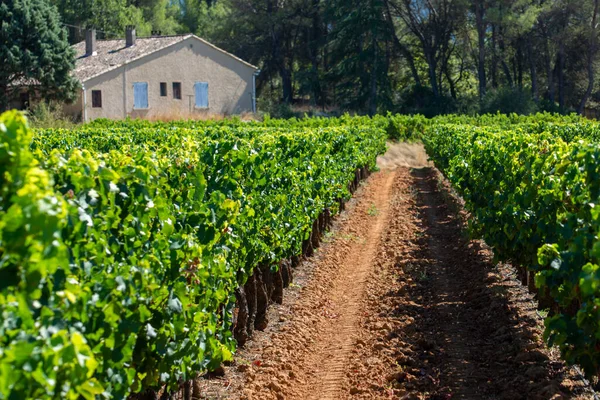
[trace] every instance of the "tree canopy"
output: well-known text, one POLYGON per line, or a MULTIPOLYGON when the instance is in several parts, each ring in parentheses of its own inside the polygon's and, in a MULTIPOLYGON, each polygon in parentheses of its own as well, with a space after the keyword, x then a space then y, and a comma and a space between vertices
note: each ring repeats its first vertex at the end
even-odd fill
POLYGON ((78 83, 70 74, 74 64, 74 52, 67 39, 67 32, 61 22, 56 8, 44 0, 7 0, 0 3, 0 58, 3 62, 0 71, 0 111, 6 109, 8 105, 8 101, 19 88, 25 84, 30 88, 34 88, 45 98, 52 98, 64 100, 73 99, 78 83))
MULTIPOLYGON (((126 25, 135 25, 140 36, 149 35, 152 30, 172 34, 192 32, 260 67, 261 73, 257 80, 260 107, 269 110, 292 104, 298 107, 368 113, 392 111, 431 115, 448 112, 529 111, 540 110, 581 112, 587 107, 600 107, 599 75, 596 71, 599 61, 598 0, 285 0, 46 0, 57 7, 68 30, 71 44, 82 40, 87 27, 94 26, 101 38, 123 37, 126 25)), ((44 0, 20 0, 8 4, 41 4, 44 0)))
POLYGON ((317 0, 222 0, 209 2, 193 0, 183 0, 179 15, 180 27, 204 34, 206 38, 260 66, 262 70, 258 83, 263 103, 269 98, 277 102, 302 104, 367 113, 393 111, 433 114, 448 112, 523 111, 545 110, 569 112, 600 104, 600 94, 596 69, 599 62, 598 0, 369 0, 365 1, 317 0), (201 18, 213 7, 219 7, 218 27, 211 19, 201 18), (196 8, 204 11, 191 26, 185 19, 196 8))

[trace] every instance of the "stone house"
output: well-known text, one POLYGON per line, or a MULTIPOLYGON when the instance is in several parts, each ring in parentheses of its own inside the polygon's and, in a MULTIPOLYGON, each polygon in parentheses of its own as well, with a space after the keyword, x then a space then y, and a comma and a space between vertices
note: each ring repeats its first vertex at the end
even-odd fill
POLYGON ((76 66, 73 74, 81 82, 82 88, 77 100, 64 108, 65 114, 80 118, 85 122, 98 118, 118 119, 127 117, 142 118, 167 116, 188 117, 198 113, 213 114, 236 114, 256 111, 255 79, 260 71, 252 65, 192 34, 169 36, 154 35, 150 37, 136 38, 134 27, 127 27, 125 39, 107 40, 96 40, 94 29, 86 31, 86 40, 74 45, 76 52, 76 66))

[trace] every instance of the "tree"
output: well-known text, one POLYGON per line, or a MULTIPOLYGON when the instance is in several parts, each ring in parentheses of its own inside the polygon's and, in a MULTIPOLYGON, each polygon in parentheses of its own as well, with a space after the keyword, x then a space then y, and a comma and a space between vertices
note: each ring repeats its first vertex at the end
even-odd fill
MULTIPOLYGON (((309 62, 306 49, 310 34, 305 36, 306 30, 314 24, 314 13, 308 0, 277 1, 273 0, 232 0, 231 29, 230 39, 223 47, 262 68, 257 84, 257 91, 261 91, 265 84, 277 80, 280 85, 282 95, 279 99, 284 103, 292 103, 296 87, 295 74, 299 68, 309 62)), ((301 74, 310 78, 315 74, 301 74)))
POLYGON ((478 41, 477 64, 479 87, 479 96, 481 100, 486 95, 486 82, 485 59, 485 43, 487 27, 487 22, 485 18, 485 12, 486 8, 484 0, 473 0, 473 10, 475 17, 476 26, 478 41))
MULTIPOLYGON (((506 81, 509 86, 516 86, 520 92, 523 88, 525 71, 528 67, 530 75, 532 97, 538 102, 538 77, 536 65, 538 59, 534 47, 544 47, 542 42, 533 43, 537 36, 535 27, 539 20, 541 11, 537 0, 504 0, 500 2, 489 2, 495 6, 488 8, 489 18, 497 33, 497 37, 501 51, 497 58, 501 60, 502 68, 506 77, 506 81)), ((493 51, 497 53, 495 47, 493 51)))
POLYGON ((328 6, 328 18, 332 29, 330 33, 329 54, 332 66, 329 76, 335 84, 336 90, 343 106, 355 110, 368 110, 370 115, 376 114, 379 106, 390 102, 391 92, 390 79, 388 75, 391 53, 394 43, 394 35, 393 28, 386 20, 387 4, 381 0, 358 1, 340 0, 330 0, 328 6))
POLYGON ((441 97, 441 79, 442 73, 438 70, 441 61, 443 67, 448 66, 448 58, 453 49, 449 42, 455 40, 454 34, 457 27, 465 14, 464 10, 467 5, 466 1, 436 0, 396 0, 391 3, 398 15, 421 44, 423 54, 428 70, 429 82, 435 98, 441 97))
POLYGON ((183 31, 192 33, 221 46, 223 41, 227 39, 227 35, 234 25, 231 15, 232 11, 231 6, 228 1, 221 0, 216 2, 201 0, 179 0, 179 21, 183 31))
POLYGON ((0 73, 0 110, 5 110, 8 106, 9 99, 13 97, 23 84, 34 85, 44 99, 70 100, 74 99, 79 83, 70 73, 74 66, 74 60, 75 52, 68 43, 66 30, 62 26, 57 9, 43 0, 8 0, 0 3, 0 59, 4 61, 0 73))
POLYGON ((178 4, 169 0, 130 0, 130 7, 133 5, 142 11, 144 19, 153 31, 159 31, 165 35, 172 35, 182 30, 176 18, 178 15, 180 9, 178 4))
POLYGON ((100 38, 110 39, 115 38, 123 38, 126 26, 131 25, 135 26, 138 35, 142 36, 149 35, 152 30, 162 30, 166 33, 175 33, 170 23, 165 26, 162 18, 171 11, 165 9, 166 3, 156 8, 159 14, 151 19, 160 21, 157 27, 144 19, 144 13, 151 15, 152 11, 146 11, 142 8, 132 4, 127 0, 49 0, 60 10, 62 22, 69 25, 69 39, 71 43, 77 43, 84 39, 86 28, 91 27, 95 28, 100 38))
POLYGON ((598 50, 597 43, 597 21, 599 10, 599 0, 594 0, 593 10, 591 14, 591 21, 588 36, 589 47, 587 54, 587 61, 588 85, 578 108, 578 113, 583 114, 587 102, 592 93, 594 85, 594 61, 598 50))

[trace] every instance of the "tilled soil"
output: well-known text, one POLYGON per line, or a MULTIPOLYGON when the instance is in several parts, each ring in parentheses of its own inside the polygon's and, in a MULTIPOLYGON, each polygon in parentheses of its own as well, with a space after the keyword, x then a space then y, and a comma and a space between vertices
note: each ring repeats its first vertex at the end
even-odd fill
POLYGON ((543 322, 529 293, 519 282, 509 265, 493 265, 491 253, 482 242, 468 239, 465 234, 463 220, 466 216, 434 169, 422 168, 406 173, 405 178, 412 191, 405 202, 395 205, 399 213, 411 215, 407 225, 399 226, 393 220, 383 239, 383 251, 393 251, 395 263, 381 266, 384 273, 371 276, 365 301, 365 317, 361 319, 361 334, 348 369, 347 379, 356 398, 443 399, 588 399, 594 397, 579 375, 560 361, 557 352, 548 350, 542 340, 543 322))
POLYGON ((541 338, 543 323, 526 288, 520 285, 510 266, 493 264, 490 251, 479 241, 469 240, 464 233, 464 214, 435 170, 428 167, 417 169, 395 166, 372 175, 356 193, 354 198, 326 236, 318 252, 295 270, 294 283, 285 293, 283 305, 273 305, 269 314, 270 325, 262 332, 257 332, 220 376, 202 379, 194 383, 194 397, 201 393, 204 398, 263 399, 531 399, 593 398, 590 391, 576 372, 560 363, 557 352, 547 350, 541 338))

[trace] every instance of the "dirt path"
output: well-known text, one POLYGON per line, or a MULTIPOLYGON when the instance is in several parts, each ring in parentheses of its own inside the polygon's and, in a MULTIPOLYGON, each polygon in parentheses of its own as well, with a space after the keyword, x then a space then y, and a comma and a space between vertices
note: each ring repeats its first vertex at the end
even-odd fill
POLYGON ((360 301, 364 294, 364 282, 367 276, 373 273, 380 238, 389 217, 388 212, 396 174, 393 170, 374 174, 360 191, 356 201, 345 215, 344 221, 329 237, 331 242, 322 247, 315 259, 311 260, 316 266, 308 283, 303 287, 300 301, 291 307, 289 320, 272 335, 272 347, 267 342, 261 349, 260 366, 254 363, 250 374, 246 377, 248 386, 244 388, 245 396, 259 399, 268 398, 327 399, 342 398, 345 390, 342 386, 345 365, 354 345, 357 320, 361 310, 360 301))
MULTIPOLYGON (((359 245, 351 246, 350 250, 340 262, 343 267, 339 276, 335 281, 330 299, 331 308, 338 317, 326 326, 324 332, 325 340, 318 342, 314 350, 314 359, 311 363, 316 366, 317 375, 307 382, 305 391, 311 395, 305 398, 320 399, 334 399, 339 398, 343 395, 342 382, 345 365, 355 344, 353 335, 356 330, 357 322, 361 309, 360 301, 364 294, 364 284, 367 276, 376 268, 375 261, 382 233, 388 221, 390 204, 392 196, 392 185, 396 176, 395 171, 387 171, 376 178, 378 186, 372 198, 372 202, 367 211, 369 217, 360 233, 361 241, 359 245)), ((355 212, 365 212, 359 209, 355 212)))
POLYGON ((269 312, 270 325, 239 350, 234 362, 225 368, 223 377, 198 380, 193 393, 202 393, 201 398, 270 399, 528 399, 592 398, 578 375, 558 361, 557 354, 546 349, 541 339, 542 323, 529 293, 519 283, 508 266, 492 264, 490 251, 480 242, 465 238, 460 210, 433 168, 408 169, 423 164, 422 148, 399 145, 391 150, 402 158, 388 154, 379 160, 383 171, 374 174, 363 184, 329 233, 315 256, 306 260, 295 270, 294 283, 286 292, 283 305, 274 305, 269 312))
POLYGON ((472 313, 464 312, 467 306, 465 296, 469 282, 462 281, 461 272, 467 272, 469 281, 488 272, 485 266, 477 263, 478 272, 465 266, 456 268, 454 251, 460 251, 460 261, 469 261, 464 253, 468 253, 455 241, 461 237, 460 226, 452 223, 452 214, 447 212, 446 202, 440 198, 436 185, 436 178, 430 169, 418 169, 413 171, 413 182, 418 191, 417 200, 427 238, 423 260, 426 264, 421 272, 423 280, 429 280, 428 284, 424 285, 425 293, 419 297, 426 301, 433 317, 424 321, 428 328, 424 341, 447 355, 447 360, 443 360, 445 375, 440 375, 441 387, 447 386, 448 392, 459 398, 480 398, 479 387, 476 376, 480 375, 486 377, 486 373, 482 373, 472 358, 471 349, 480 349, 479 334, 472 335, 475 326, 472 313))
POLYGON ((398 336, 397 345, 389 346, 400 350, 395 353, 399 367, 388 379, 396 389, 393 397, 440 399, 532 399, 592 398, 580 377, 558 359, 558 354, 547 350, 541 338, 543 324, 530 294, 511 274, 511 267, 504 265, 494 266, 491 253, 482 242, 466 238, 460 207, 431 167, 411 170, 411 184, 414 189, 413 206, 415 229, 414 239, 402 248, 403 253, 396 270, 399 275, 400 289, 391 303, 375 305, 381 317, 387 315, 404 322, 387 336, 398 336))

